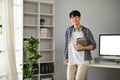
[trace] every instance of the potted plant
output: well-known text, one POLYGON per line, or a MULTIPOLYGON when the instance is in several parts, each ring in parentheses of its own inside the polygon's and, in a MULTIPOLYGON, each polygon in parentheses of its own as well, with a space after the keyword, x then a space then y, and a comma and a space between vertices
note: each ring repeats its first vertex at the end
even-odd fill
POLYGON ((38 53, 38 49, 39 41, 37 38, 31 37, 28 39, 28 43, 25 45, 24 50, 25 48, 26 59, 28 60, 28 64, 24 67, 23 68, 23 76, 26 80, 28 77, 28 80, 30 80, 30 79, 35 72, 35 70, 36 70, 38 69, 33 67, 35 66, 33 66, 36 62, 37 64, 38 59, 42 56, 38 53))

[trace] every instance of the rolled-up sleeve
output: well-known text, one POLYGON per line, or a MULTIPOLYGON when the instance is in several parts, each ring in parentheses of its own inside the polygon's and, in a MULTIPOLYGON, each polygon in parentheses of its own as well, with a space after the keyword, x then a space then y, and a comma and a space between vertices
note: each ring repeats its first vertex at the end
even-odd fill
POLYGON ((68 31, 66 29, 65 38, 65 43, 64 56, 64 60, 68 59, 68 31))
POLYGON ((93 47, 93 51, 96 47, 96 43, 93 35, 89 29, 87 29, 87 33, 88 45, 92 45, 93 47))

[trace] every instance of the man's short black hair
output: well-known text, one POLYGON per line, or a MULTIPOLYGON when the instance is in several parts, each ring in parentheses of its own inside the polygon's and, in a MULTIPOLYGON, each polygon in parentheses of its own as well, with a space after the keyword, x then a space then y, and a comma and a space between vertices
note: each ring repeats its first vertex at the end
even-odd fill
POLYGON ((74 10, 70 12, 69 16, 71 19, 72 15, 73 17, 78 16, 79 16, 80 18, 81 14, 78 10, 74 10))

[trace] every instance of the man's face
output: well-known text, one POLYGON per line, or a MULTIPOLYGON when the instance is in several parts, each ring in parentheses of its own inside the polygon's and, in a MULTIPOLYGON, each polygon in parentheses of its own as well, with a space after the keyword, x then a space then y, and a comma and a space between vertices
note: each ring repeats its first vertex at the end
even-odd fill
POLYGON ((79 25, 80 23, 80 17, 78 16, 71 16, 71 18, 70 19, 73 25, 79 25))

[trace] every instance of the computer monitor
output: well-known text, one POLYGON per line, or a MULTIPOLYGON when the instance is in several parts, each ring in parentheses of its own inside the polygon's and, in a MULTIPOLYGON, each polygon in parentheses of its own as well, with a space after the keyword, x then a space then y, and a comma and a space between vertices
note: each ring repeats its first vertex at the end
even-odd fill
POLYGON ((100 34, 99 37, 99 55, 103 57, 113 58, 117 58, 120 59, 120 34, 100 34))

